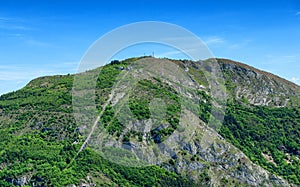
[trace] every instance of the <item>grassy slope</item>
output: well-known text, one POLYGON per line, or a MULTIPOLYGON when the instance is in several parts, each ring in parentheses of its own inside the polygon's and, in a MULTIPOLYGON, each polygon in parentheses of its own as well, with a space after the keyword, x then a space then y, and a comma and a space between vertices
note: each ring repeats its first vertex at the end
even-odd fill
MULTIPOLYGON (((104 159, 92 150, 88 148, 81 152, 74 162, 70 161, 78 151, 83 140, 79 133, 76 130, 75 120, 72 115, 71 101, 72 75, 64 76, 45 77, 37 79, 31 82, 24 88, 16 92, 1 96, 0 101, 0 164, 0 186, 10 186, 17 185, 21 176, 26 176, 30 180, 28 184, 33 184, 45 186, 64 186, 68 184, 77 184, 88 175, 95 179, 98 185, 127 186, 164 186, 169 185, 194 186, 195 184, 189 180, 174 173, 160 167, 156 166, 141 168, 133 168, 117 165, 104 159), (77 145, 72 142, 79 142, 77 145)), ((105 86, 108 92, 114 77, 109 78, 105 77, 105 84, 100 84, 105 86)), ((108 67, 103 71, 114 71, 109 73, 118 73, 117 67, 120 65, 113 65, 108 67)), ((99 79, 103 78, 104 74, 99 79)))

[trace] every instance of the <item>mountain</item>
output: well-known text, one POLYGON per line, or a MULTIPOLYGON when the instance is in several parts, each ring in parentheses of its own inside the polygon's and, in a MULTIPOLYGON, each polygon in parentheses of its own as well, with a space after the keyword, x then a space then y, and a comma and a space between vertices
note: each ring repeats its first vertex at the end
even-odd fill
POLYGON ((300 185, 300 104, 300 87, 275 75, 262 71, 241 63, 225 59, 210 59, 196 62, 187 60, 157 59, 150 57, 140 57, 120 61, 116 60, 102 67, 74 75, 62 75, 37 78, 18 91, 2 95, 0 101, 0 186, 168 186, 293 186, 300 185))

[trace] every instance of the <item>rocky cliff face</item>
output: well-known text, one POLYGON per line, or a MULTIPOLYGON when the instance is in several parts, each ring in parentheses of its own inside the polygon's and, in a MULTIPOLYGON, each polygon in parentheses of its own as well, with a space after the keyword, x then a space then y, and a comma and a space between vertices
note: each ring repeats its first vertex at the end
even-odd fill
MULTIPOLYGON (((207 172, 208 176, 210 177, 210 181, 205 181, 212 186, 218 186, 222 185, 229 186, 233 184, 241 186, 241 185, 250 186, 291 186, 288 182, 277 176, 269 172, 257 165, 252 163, 246 155, 224 139, 214 130, 206 126, 204 122, 194 125, 199 127, 196 129, 190 129, 191 135, 189 141, 181 141, 181 150, 175 159, 175 163, 164 165, 166 168, 184 175, 192 177, 195 180, 203 180, 201 173, 207 172)), ((197 122, 190 119, 184 119, 189 121, 189 123, 197 122)), ((189 114, 190 116, 194 114, 189 114)))
POLYGON ((249 101, 249 103, 256 105, 273 106, 279 107, 290 106, 299 106, 300 89, 299 86, 293 83, 279 77, 270 73, 262 71, 244 64, 229 60, 225 59, 217 59, 223 72, 224 72, 224 76, 228 84, 231 84, 232 88, 232 94, 236 97, 240 99, 245 99, 249 101))

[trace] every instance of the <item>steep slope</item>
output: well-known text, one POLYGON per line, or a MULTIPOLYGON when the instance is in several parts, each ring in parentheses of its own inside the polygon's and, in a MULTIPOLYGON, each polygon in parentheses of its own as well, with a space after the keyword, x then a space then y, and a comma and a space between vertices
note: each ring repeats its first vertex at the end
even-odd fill
POLYGON ((78 151, 83 140, 77 130, 74 118, 71 112, 72 108, 71 94, 73 75, 64 76, 44 77, 32 81, 24 88, 16 92, 1 96, 1 123, 0 138, 1 156, 0 186, 22 186, 26 185, 35 186, 64 186, 74 184, 82 184, 111 186, 148 186, 153 184, 165 186, 165 184, 173 185, 194 186, 193 182, 176 174, 160 167, 152 166, 141 168, 135 168, 123 167, 108 161, 104 159, 89 148, 85 149, 77 158, 75 163, 70 161, 78 151))
POLYGON ((230 84, 230 89, 235 98, 241 99, 248 100, 250 104, 264 106, 275 106, 277 107, 292 106, 296 107, 299 106, 300 89, 298 85, 295 84, 277 76, 270 73, 259 70, 248 65, 225 59, 217 59, 220 66, 227 81, 228 87, 230 84))
MULTIPOLYGON (((299 86, 293 84, 275 76, 238 63, 222 59, 217 59, 223 73, 229 97, 224 121, 219 133, 213 128, 206 125, 211 108, 209 102, 202 102, 198 117, 186 110, 178 107, 176 85, 166 80, 160 80, 149 78, 139 82, 132 96, 129 96, 129 108, 136 117, 141 120, 148 119, 152 111, 148 109, 150 100, 153 96, 165 99, 169 116, 164 120, 166 125, 150 132, 149 139, 145 139, 139 131, 132 131, 125 133, 122 125, 115 116, 114 106, 120 102, 120 94, 116 96, 105 110, 100 122, 108 132, 125 144, 136 141, 145 142, 152 145, 158 144, 177 133, 178 126, 185 126, 188 132, 193 134, 188 141, 182 141, 176 155, 156 166, 138 167, 129 167, 115 163, 98 154, 92 146, 79 153, 76 159, 72 160, 80 148, 85 138, 73 115, 72 100, 73 75, 44 77, 32 81, 21 90, 0 96, 0 140, 1 154, 0 178, 2 186, 19 185, 64 186, 74 184, 90 184, 120 186, 147 186, 151 185, 162 186, 202 186, 207 185, 244 186, 289 186, 290 184, 276 175, 282 176, 295 184, 299 184, 299 126, 300 122, 299 101, 299 86), (209 135, 215 141, 207 147, 203 147, 202 139, 209 135), (179 123, 177 119, 180 112, 188 116, 179 123), (195 123, 196 129, 188 129, 190 123, 195 123)), ((111 92, 117 76, 135 61, 142 58, 133 58, 121 62, 115 61, 103 68, 98 78, 95 101, 100 111, 111 92)), ((199 99, 209 100, 210 96, 209 87, 205 75, 199 67, 206 62, 177 61, 172 61, 187 71, 191 79, 202 85, 199 99)), ((149 60, 161 60, 149 58, 149 60)))

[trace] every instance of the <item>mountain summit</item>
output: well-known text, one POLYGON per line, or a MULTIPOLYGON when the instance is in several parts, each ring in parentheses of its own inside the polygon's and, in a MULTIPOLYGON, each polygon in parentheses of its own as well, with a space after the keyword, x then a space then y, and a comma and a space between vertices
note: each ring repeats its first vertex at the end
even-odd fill
POLYGON ((149 57, 139 57, 121 61, 115 60, 102 67, 74 75, 62 75, 37 78, 18 91, 0 96, 0 186, 213 186, 293 186, 300 184, 300 137, 300 90, 299 86, 277 76, 231 60, 223 59, 211 59, 200 61, 161 59, 149 57))

